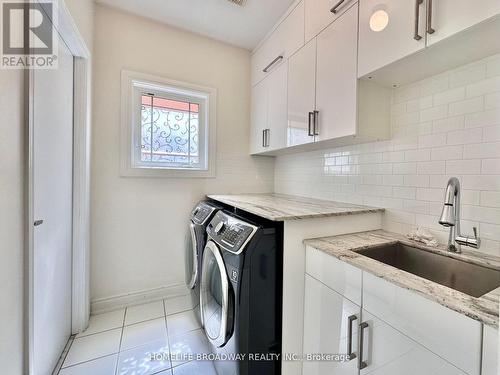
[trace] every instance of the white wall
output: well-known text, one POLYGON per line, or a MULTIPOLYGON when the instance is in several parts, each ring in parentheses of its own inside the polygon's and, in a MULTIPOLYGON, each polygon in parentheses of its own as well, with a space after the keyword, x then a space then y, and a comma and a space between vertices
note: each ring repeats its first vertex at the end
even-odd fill
MULTIPOLYGON (((24 116, 27 103, 24 89, 25 81, 25 72, 20 70, 0 70, 0 254, 0 284, 1 288, 0 309, 0 363, 2 363, 2 373, 13 375, 27 374, 23 368, 26 357, 23 351, 24 327, 24 284, 24 258, 25 244, 24 240, 25 220, 24 212, 25 208, 24 194, 25 184, 26 151, 24 141, 26 124, 24 116)), ((90 48, 92 40, 93 6, 93 0, 66 0, 69 9, 90 48)))
POLYGON ((387 208, 384 225, 387 230, 404 233, 417 226, 428 228, 446 243, 448 234, 437 222, 441 211, 447 179, 452 176, 458 176, 462 184, 462 231, 472 235, 472 226, 478 226, 483 241, 481 250, 500 256, 500 54, 492 57, 395 90, 393 94, 392 117, 392 141, 382 142, 277 157, 275 168, 275 188, 277 192, 378 206, 387 208))
POLYGON ((250 55, 248 51, 237 48, 110 8, 98 5, 96 14, 94 80, 94 111, 91 207, 91 294, 93 300, 142 290, 184 283, 184 240, 190 211, 196 202, 208 193, 269 192, 273 190, 273 160, 265 158, 250 158, 249 153, 250 55), (218 90, 217 122, 217 177, 213 179, 127 178, 119 177, 120 93, 120 73, 123 68, 213 87, 218 90))

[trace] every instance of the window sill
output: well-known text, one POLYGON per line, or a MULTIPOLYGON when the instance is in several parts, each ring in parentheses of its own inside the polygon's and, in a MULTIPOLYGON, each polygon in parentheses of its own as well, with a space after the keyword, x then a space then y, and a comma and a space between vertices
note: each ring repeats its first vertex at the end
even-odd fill
POLYGON ((122 167, 120 173, 120 177, 136 177, 159 178, 216 178, 215 168, 211 168, 208 170, 182 169, 174 169, 152 168, 140 168, 122 167))

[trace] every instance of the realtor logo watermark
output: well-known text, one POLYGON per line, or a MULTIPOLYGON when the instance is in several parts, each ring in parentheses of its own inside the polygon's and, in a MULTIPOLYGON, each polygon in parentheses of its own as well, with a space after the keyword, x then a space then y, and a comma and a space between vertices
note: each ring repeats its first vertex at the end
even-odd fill
POLYGON ((1 10, 0 18, 1 22, 1 34, 0 68, 5 69, 57 69, 57 61, 58 35, 54 25, 57 25, 57 0, 24 1, 20 0, 0 0, 1 10))

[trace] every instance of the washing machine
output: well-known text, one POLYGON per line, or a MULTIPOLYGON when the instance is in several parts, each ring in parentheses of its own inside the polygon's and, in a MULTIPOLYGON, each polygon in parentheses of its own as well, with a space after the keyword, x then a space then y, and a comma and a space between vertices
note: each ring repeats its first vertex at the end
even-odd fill
POLYGON ((282 289, 282 229, 281 224, 254 217, 251 221, 246 217, 237 216, 226 211, 218 211, 207 227, 208 238, 203 254, 200 297, 200 303, 203 326, 215 359, 214 364, 219 375, 270 375, 281 374, 282 289))
POLYGON ((206 228, 210 221, 214 216, 220 207, 208 201, 200 201, 195 207, 191 213, 189 225, 189 233, 186 240, 185 269, 186 284, 191 294, 192 305, 197 313, 195 313, 201 324, 201 316, 199 307, 200 295, 199 291, 200 287, 201 263, 203 250, 205 246, 207 237, 206 228))

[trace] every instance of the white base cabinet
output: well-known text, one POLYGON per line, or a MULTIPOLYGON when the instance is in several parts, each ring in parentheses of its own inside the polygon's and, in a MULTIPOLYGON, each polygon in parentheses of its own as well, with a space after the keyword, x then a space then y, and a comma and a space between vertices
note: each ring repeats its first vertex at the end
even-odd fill
POLYGON ((420 295, 363 271, 321 251, 308 246, 306 250, 306 263, 304 309, 304 356, 313 353, 330 353, 349 354, 349 347, 357 359, 346 362, 318 362, 304 361, 303 366, 303 375, 357 374, 390 375, 496 375, 496 363, 498 331, 484 327, 484 345, 481 341, 483 330, 481 323, 449 309, 420 295), (357 328, 349 329, 349 317, 356 322, 357 328), (353 345, 348 345, 350 337, 353 345))

